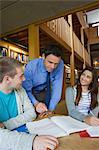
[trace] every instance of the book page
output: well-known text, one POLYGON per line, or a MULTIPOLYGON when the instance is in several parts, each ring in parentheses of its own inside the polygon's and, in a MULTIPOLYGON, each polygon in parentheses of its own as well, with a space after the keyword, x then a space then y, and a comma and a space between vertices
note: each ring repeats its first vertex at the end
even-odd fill
POLYGON ((73 117, 67 116, 53 116, 55 117, 51 117, 51 120, 56 123, 59 127, 63 128, 68 134, 81 131, 85 130, 90 127, 90 126, 84 123, 72 118, 73 117))
POLYGON ((99 137, 99 126, 92 126, 94 127, 89 127, 91 128, 87 129, 87 133, 91 136, 89 137, 99 137))
POLYGON ((46 118, 38 121, 28 122, 26 125, 26 126, 31 134, 46 135, 51 135, 56 137, 60 137, 68 135, 67 134, 64 130, 59 127, 52 121, 48 118, 46 118))

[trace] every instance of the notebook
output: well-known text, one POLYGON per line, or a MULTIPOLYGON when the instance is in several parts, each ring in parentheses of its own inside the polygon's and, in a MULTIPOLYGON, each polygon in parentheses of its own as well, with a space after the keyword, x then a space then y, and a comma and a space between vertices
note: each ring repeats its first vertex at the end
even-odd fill
POLYGON ((52 117, 43 119, 38 121, 28 122, 26 125, 26 126, 28 129, 28 130, 31 134, 46 135, 51 135, 57 137, 61 137, 66 136, 72 133, 82 131, 88 129, 90 126, 84 123, 72 118, 73 117, 67 116, 54 116, 52 117))
POLYGON ((12 130, 13 132, 15 130, 19 132, 24 132, 29 133, 27 127, 26 129, 26 125, 25 124, 21 126, 12 130))

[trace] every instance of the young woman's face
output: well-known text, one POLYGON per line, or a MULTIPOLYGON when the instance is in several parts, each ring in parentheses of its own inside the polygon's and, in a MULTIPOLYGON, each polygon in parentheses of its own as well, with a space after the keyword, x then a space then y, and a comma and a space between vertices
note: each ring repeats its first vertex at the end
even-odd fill
POLYGON ((88 70, 86 70, 81 74, 80 78, 80 82, 82 86, 89 86, 92 81, 93 77, 92 72, 88 70))

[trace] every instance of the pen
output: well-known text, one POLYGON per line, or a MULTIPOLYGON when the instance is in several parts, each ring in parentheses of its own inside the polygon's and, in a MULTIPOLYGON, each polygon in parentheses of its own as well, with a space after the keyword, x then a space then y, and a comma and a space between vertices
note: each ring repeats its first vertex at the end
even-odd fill
POLYGON ((50 119, 51 118, 49 112, 50 111, 46 111, 44 112, 46 116, 50 119))
POLYGON ((90 114, 95 117, 96 117, 94 113, 91 111, 90 110, 90 114))
POLYGON ((46 111, 43 113, 48 114, 49 114, 49 111, 46 111))

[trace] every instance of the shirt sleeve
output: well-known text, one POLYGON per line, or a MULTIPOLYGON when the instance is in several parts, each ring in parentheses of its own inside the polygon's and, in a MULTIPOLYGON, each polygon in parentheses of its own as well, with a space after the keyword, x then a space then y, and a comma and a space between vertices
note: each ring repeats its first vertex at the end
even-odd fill
POLYGON ((61 98, 62 88, 63 78, 64 64, 62 60, 58 67, 55 73, 54 78, 51 84, 51 90, 52 90, 50 103, 49 106, 49 110, 53 111, 54 109, 55 111, 56 106, 60 100, 61 98))
POLYGON ((36 114, 35 110, 28 97, 24 89, 23 88, 17 93, 16 94, 17 103, 18 109, 18 115, 15 117, 8 120, 4 122, 3 123, 6 128, 10 130, 14 129, 20 126, 25 124, 30 121, 34 120, 36 118, 36 114))
POLYGON ((36 135, 32 135, 21 132, 20 133, 16 131, 10 131, 6 129, 1 129, 0 127, 0 149, 5 150, 3 149, 8 150, 23 150, 21 149, 26 150, 32 150, 33 140, 34 139, 36 135))
POLYGON ((72 87, 68 87, 66 90, 65 96, 66 98, 66 102, 69 115, 74 118, 80 121, 83 121, 86 116, 86 115, 83 114, 77 110, 74 102, 75 101, 74 98, 74 91, 72 87))
POLYGON ((33 95, 32 92, 33 84, 34 70, 36 69, 33 69, 37 66, 36 65, 34 62, 33 65, 32 62, 28 63, 26 67, 24 72, 25 80, 25 82, 24 80, 22 86, 24 87, 26 91, 28 96, 29 96, 29 98, 33 104, 37 103, 37 101, 33 95))

